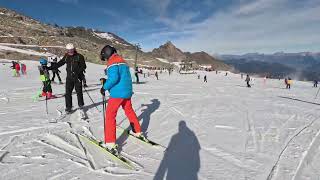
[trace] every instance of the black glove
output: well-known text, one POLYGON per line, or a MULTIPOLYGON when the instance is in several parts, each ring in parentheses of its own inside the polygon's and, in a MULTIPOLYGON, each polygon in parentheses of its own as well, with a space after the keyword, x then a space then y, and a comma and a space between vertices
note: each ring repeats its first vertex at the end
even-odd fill
POLYGON ((86 73, 85 69, 84 71, 83 69, 83 73, 86 73))
POLYGON ((100 81, 102 85, 104 85, 106 81, 106 79, 104 78, 100 78, 100 81))
POLYGON ((104 96, 105 96, 105 89, 102 87, 100 90, 101 95, 104 96))

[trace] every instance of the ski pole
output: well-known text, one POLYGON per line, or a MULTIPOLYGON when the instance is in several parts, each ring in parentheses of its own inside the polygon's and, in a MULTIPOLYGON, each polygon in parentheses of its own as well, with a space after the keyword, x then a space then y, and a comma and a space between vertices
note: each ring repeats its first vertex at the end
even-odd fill
MULTIPOLYGON (((83 87, 88 96, 94 105, 95 104, 96 104, 93 100, 88 92, 85 87, 83 87)), ((95 108, 99 111, 97 112, 101 112, 96 105, 95 108)))
POLYGON ((45 98, 46 106, 46 112, 48 116, 48 104, 47 91, 48 84, 45 82, 44 86, 43 84, 45 91, 46 89, 46 100, 45 98))
POLYGON ((104 129, 104 132, 106 128, 105 125, 105 109, 106 107, 105 100, 106 102, 105 95, 103 95, 103 117, 104 127, 103 125, 104 129))
POLYGON ((46 112, 48 116, 48 104, 47 101, 48 103, 47 93, 46 94, 46 112))

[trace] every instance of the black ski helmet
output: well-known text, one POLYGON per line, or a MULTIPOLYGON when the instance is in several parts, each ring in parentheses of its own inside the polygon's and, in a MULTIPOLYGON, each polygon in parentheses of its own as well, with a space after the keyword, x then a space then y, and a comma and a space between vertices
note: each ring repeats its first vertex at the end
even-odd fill
POLYGON ((106 58, 107 60, 115 53, 117 53, 116 49, 112 46, 108 45, 107 45, 103 47, 100 54, 100 59, 103 61, 105 61, 106 58))

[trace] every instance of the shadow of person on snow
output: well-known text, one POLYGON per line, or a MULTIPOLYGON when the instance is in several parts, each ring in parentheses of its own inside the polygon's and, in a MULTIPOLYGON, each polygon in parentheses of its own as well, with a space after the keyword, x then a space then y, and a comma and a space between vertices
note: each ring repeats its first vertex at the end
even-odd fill
POLYGON ((142 112, 138 117, 139 120, 142 121, 141 128, 141 130, 147 138, 147 129, 148 129, 151 117, 151 114, 155 112, 160 106, 160 101, 157 99, 152 99, 151 102, 151 104, 142 104, 141 107, 147 107, 147 108, 142 110, 142 112))
MULTIPOLYGON (((141 104, 141 108, 142 107, 146 106, 147 108, 141 111, 143 112, 138 116, 138 119, 141 121, 143 118, 143 121, 141 125, 141 130, 145 136, 146 138, 147 136, 147 132, 146 132, 148 128, 150 122, 151 114, 157 110, 160 106, 160 101, 157 99, 152 99, 151 102, 151 104, 141 104)), ((127 141, 128 136, 126 132, 123 132, 119 137, 117 140, 117 145, 118 143, 119 147, 118 151, 121 152, 123 144, 124 146, 125 144, 126 139, 127 141)), ((126 128, 126 130, 130 130, 131 128, 131 126, 130 126, 126 128)))
POLYGON ((166 180, 177 180, 179 179, 184 180, 198 180, 198 172, 200 168, 200 157, 199 152, 201 148, 198 140, 196 136, 193 131, 188 128, 185 121, 179 121, 179 132, 172 137, 167 149, 165 152, 163 159, 154 177, 154 180, 163 180, 166 173, 166 180))

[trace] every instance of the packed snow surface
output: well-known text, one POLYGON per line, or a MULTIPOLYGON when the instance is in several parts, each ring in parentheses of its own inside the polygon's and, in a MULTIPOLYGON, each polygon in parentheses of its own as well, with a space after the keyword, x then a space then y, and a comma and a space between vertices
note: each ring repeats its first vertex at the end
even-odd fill
MULTIPOLYGON (((134 179, 144 180, 155 179, 174 179, 178 180, 199 179, 226 179, 243 180, 248 179, 257 180, 276 179, 281 180, 320 179, 320 155, 319 151, 320 131, 320 105, 318 99, 314 98, 317 91, 310 82, 300 82, 294 81, 291 90, 284 89, 283 81, 268 79, 264 85, 263 79, 257 78, 252 88, 246 88, 244 80, 239 75, 230 73, 227 77, 223 72, 218 74, 199 72, 200 80, 196 74, 186 75, 159 73, 159 81, 153 76, 142 78, 143 83, 134 84, 133 106, 140 120, 143 132, 151 139, 168 148, 152 147, 142 143, 118 131, 117 138, 121 154, 133 162, 136 170, 131 170, 111 160, 103 151, 81 139, 70 132, 91 134, 98 139, 103 140, 103 119, 99 80, 104 74, 104 66, 87 63, 88 67, 86 75, 89 86, 84 93, 86 120, 80 120, 77 111, 56 123, 48 123, 59 115, 58 110, 64 110, 64 85, 53 84, 53 93, 61 97, 48 101, 48 116, 46 112, 46 100, 33 100, 41 86, 37 68, 38 62, 23 61, 27 66, 27 75, 19 78, 13 77, 9 63, 0 64, 0 179, 117 179, 121 180, 134 179), (207 75, 208 83, 203 83, 203 74, 207 75), (92 98, 94 103, 90 100, 88 93, 92 98)), ((128 129, 129 124, 122 110, 118 110, 117 125, 128 129)), ((78 107, 75 93, 73 99, 74 108, 78 107)), ((61 67, 62 77, 65 78, 65 67, 61 67)))

